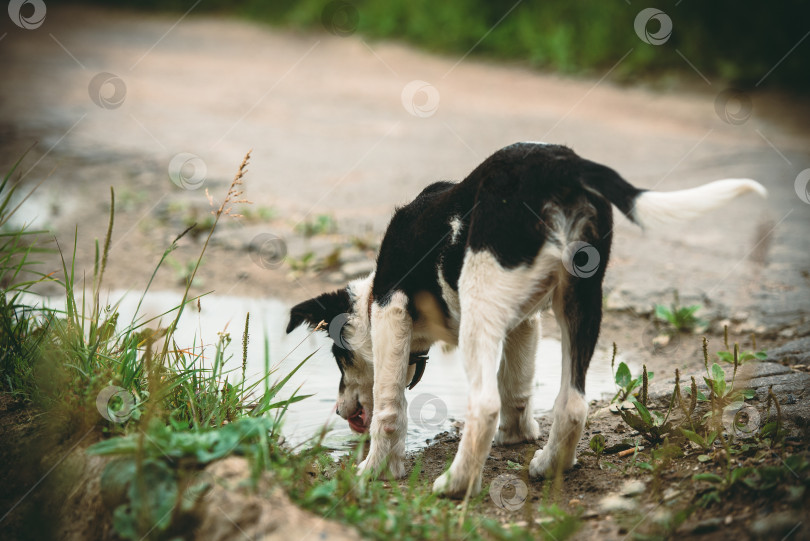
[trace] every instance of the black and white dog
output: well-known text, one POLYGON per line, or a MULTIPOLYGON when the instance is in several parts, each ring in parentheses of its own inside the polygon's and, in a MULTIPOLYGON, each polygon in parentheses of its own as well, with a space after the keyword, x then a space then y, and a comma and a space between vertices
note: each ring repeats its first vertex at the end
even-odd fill
POLYGON ((323 321, 335 342, 333 350, 341 375, 336 411, 358 432, 371 431, 370 451, 358 470, 378 473, 385 467, 394 478, 403 477, 407 413, 404 390, 419 382, 430 346, 439 341, 460 347, 469 387, 467 414, 459 449, 448 471, 434 481, 433 492, 451 496, 480 492, 482 467, 494 441, 498 445, 537 440, 540 428, 532 415, 531 397, 539 330, 539 311, 551 306, 562 332, 562 382, 553 410, 553 422, 546 446, 536 452, 529 466, 530 476, 543 476, 575 465, 575 452, 589 410, 583 394, 587 369, 599 335, 602 312, 602 283, 611 248, 613 204, 638 225, 691 219, 747 191, 767 194, 759 183, 746 179, 721 180, 691 189, 664 193, 637 189, 608 167, 583 159, 567 147, 540 143, 517 143, 497 151, 461 182, 437 182, 427 187, 409 204, 395 211, 382 242, 374 273, 341 289, 303 302, 292 309, 287 333, 304 323, 314 327, 323 321))

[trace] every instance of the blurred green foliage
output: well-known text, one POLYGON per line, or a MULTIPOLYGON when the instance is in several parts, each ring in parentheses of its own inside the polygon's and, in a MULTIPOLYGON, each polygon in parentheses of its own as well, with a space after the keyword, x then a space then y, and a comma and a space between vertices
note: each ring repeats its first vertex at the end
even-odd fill
MULTIPOLYGON (((489 0, 337 0, 253 0, 204 0, 194 7, 193 13, 219 13, 305 30, 324 30, 324 9, 331 3, 331 14, 343 19, 336 23, 367 38, 400 39, 432 51, 461 56, 472 49, 476 56, 514 60, 540 69, 600 76, 616 65, 610 76, 615 81, 651 80, 664 81, 669 74, 679 74, 683 80, 704 84, 689 62, 707 78, 743 87, 776 86, 806 89, 810 84, 807 73, 810 57, 809 27, 810 3, 805 0, 781 0, 777 2, 680 0, 636 2, 622 0, 584 1, 558 0, 525 0, 521 2, 489 0), (635 33, 634 21, 639 11, 652 6, 659 9, 672 19, 672 36, 662 45, 645 44, 635 33)), ((119 0, 118 4, 138 8, 186 12, 197 0, 119 0)), ((648 31, 657 32, 659 22, 649 21, 648 31)))

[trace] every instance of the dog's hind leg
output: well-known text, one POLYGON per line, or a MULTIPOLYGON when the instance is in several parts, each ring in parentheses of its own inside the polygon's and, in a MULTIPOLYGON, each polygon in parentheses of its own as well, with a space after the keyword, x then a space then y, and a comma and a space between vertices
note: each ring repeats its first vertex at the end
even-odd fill
POLYGON ((503 357, 498 373, 498 386, 501 402, 500 425, 495 436, 495 445, 507 445, 527 441, 535 441, 539 435, 539 425, 532 415, 531 400, 535 369, 535 361, 540 331, 540 322, 538 317, 530 316, 509 332, 506 338, 503 357))
POLYGON ((553 309, 561 330, 562 340, 562 367, 561 388, 554 405, 552 426, 547 443, 543 449, 536 452, 530 464, 529 472, 532 477, 543 476, 549 477, 576 464, 576 448, 584 430, 588 409, 584 395, 585 375, 596 345, 601 321, 601 275, 588 278, 570 278, 558 287, 553 297, 553 309))
POLYGON ((501 405, 498 389, 498 366, 502 355, 504 338, 511 322, 515 321, 520 300, 525 293, 526 271, 503 268, 491 253, 486 251, 467 252, 459 281, 459 294, 461 309, 459 344, 469 385, 468 404, 464 429, 457 453, 448 471, 436 480, 432 488, 435 493, 456 497, 464 496, 468 489, 473 496, 481 490, 481 475, 484 463, 490 451, 501 405))

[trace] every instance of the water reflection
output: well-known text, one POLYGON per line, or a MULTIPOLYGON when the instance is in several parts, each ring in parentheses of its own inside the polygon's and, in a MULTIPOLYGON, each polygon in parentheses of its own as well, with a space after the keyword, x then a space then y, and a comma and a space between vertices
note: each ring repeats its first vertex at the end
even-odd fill
MULTIPOLYGON (((291 444, 299 446, 328 427, 323 444, 336 450, 350 450, 356 438, 345 421, 334 413, 340 372, 330 352, 331 342, 326 333, 311 334, 306 328, 298 328, 289 335, 284 334, 290 306, 278 300, 209 295, 202 298, 197 309, 196 302, 188 305, 176 331, 176 341, 183 346, 198 344, 200 336, 205 339, 205 359, 212 359, 217 332, 229 332, 232 340, 226 351, 231 357, 225 367, 235 369, 228 381, 240 378, 242 357, 242 336, 246 314, 250 312, 250 336, 246 373, 249 383, 263 378, 266 364, 265 344, 270 367, 278 368, 270 380, 282 378, 308 355, 313 355, 297 374, 293 376, 279 395, 279 399, 287 398, 294 392, 314 395, 289 407, 282 432, 291 444)), ((406 392, 409 408, 408 450, 418 449, 439 432, 450 429, 456 420, 464 420, 467 384, 458 350, 448 354, 439 347, 433 347, 424 377, 414 389, 406 392)), ((539 343, 534 386, 534 410, 536 415, 547 414, 552 408, 560 383, 560 344, 558 340, 545 338, 539 343)), ((610 369, 610 352, 597 350, 588 373, 586 395, 588 399, 597 399, 614 391, 610 369)), ((183 295, 175 292, 153 292, 146 296, 140 310, 143 319, 157 316, 178 305, 183 295)), ((120 321, 130 321, 140 299, 140 294, 112 291, 107 302, 113 304, 119 301, 120 321)), ((64 306, 64 300, 50 299, 47 304, 54 307, 64 306)), ((165 326, 171 315, 163 317, 165 326)))

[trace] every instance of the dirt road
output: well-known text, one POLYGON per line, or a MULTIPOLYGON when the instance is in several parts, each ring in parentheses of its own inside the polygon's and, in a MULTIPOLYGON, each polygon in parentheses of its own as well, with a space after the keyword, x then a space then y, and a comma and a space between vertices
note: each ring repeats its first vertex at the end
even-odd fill
MULTIPOLYGON (((21 167, 26 183, 47 179, 22 216, 53 229, 63 249, 71 246, 74 224, 79 223, 79 259, 86 266, 92 263, 92 238, 104 236, 110 185, 116 188, 118 206, 108 285, 139 289, 168 243, 188 223, 206 218, 206 188, 218 202, 247 149, 253 149, 245 196, 266 212, 220 230, 200 276, 201 287, 225 294, 299 299, 327 286, 320 276, 288 280, 288 267, 255 265, 244 248, 260 232, 284 237, 291 256, 327 250, 336 237, 302 239, 295 226, 322 213, 335 216, 339 235, 378 238, 394 206, 408 201, 426 184, 437 179, 460 179, 492 151, 517 140, 539 140, 570 145, 580 154, 612 166, 637 186, 667 190, 682 188, 725 177, 756 177, 772 194, 766 203, 749 195, 722 211, 679 228, 643 233, 621 218, 607 281, 608 307, 648 310, 652 302, 667 302, 674 287, 686 301, 698 298, 715 315, 735 318, 752 328, 808 330, 810 254, 810 207, 795 190, 797 176, 810 165, 810 132, 806 131, 807 103, 762 91, 743 95, 742 108, 733 98, 723 107, 723 81, 704 82, 697 74, 680 89, 659 91, 615 86, 607 80, 574 80, 466 58, 435 57, 400 45, 321 33, 301 34, 238 21, 195 16, 153 15, 50 5, 42 26, 26 31, 4 18, 0 45, 5 75, 0 81, 1 159, 5 171, 31 143, 39 141, 21 167), (168 172, 180 171, 173 184, 168 172)), ((158 287, 173 287, 201 244, 187 238, 158 277, 158 287)))

